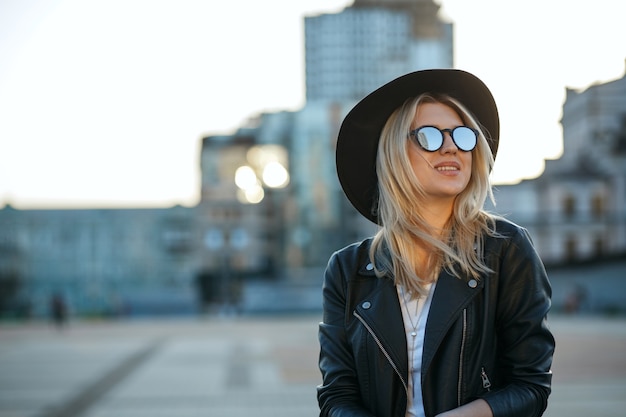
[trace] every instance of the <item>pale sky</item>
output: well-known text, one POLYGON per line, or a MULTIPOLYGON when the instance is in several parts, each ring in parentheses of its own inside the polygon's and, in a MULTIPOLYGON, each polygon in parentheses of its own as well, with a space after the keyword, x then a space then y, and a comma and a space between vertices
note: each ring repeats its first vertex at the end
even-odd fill
MULTIPOLYGON (((246 120, 263 111, 298 110, 304 105, 304 15, 335 12, 351 4, 352 0, 160 0, 0 0, 0 208, 8 203, 18 208, 129 207, 166 207, 175 204, 194 205, 198 199, 200 139, 207 134, 231 133, 246 120)), ((501 112, 501 143, 492 179, 498 183, 536 177, 542 172, 544 159, 557 158, 563 150, 559 120, 567 86, 577 89, 623 77, 626 57, 626 2, 615 0, 576 2, 569 0, 440 0, 442 17, 455 24, 455 66, 478 75, 492 90, 501 112)))

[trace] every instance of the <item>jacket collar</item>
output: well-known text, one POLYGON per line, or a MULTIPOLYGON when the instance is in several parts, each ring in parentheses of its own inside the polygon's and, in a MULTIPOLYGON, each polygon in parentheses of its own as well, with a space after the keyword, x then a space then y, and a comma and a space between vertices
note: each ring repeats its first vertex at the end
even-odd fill
POLYGON ((443 269, 439 276, 433 297, 426 326, 426 335, 423 352, 422 365, 423 370, 422 375, 424 375, 428 369, 439 346, 448 330, 458 318, 462 311, 470 302, 482 289, 484 284, 484 280, 467 279, 460 279, 452 275, 443 269))

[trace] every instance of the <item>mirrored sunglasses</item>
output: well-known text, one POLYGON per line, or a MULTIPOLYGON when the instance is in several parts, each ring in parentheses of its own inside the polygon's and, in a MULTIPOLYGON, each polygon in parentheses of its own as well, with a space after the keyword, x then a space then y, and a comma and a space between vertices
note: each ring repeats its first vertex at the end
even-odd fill
POLYGON ((423 149, 430 152, 434 152, 440 149, 443 145, 445 137, 445 132, 448 132, 458 149, 468 152, 473 150, 477 143, 478 133, 475 129, 465 126, 458 126, 452 129, 440 129, 434 126, 422 126, 409 133, 423 149))

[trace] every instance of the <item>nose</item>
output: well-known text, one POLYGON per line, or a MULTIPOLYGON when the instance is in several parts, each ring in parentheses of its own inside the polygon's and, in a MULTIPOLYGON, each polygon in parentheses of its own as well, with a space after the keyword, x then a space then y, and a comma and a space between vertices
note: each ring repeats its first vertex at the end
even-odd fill
POLYGON ((440 150, 443 153, 455 153, 459 150, 452 138, 452 132, 450 131, 445 131, 444 134, 444 140, 440 150))

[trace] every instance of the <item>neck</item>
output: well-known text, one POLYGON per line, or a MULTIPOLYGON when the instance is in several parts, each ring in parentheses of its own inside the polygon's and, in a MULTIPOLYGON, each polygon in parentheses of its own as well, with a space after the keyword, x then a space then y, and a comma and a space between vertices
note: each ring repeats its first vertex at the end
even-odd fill
POLYGON ((438 238, 443 237, 444 230, 452 215, 454 204, 454 200, 448 201, 429 201, 429 203, 425 205, 422 212, 422 216, 424 220, 431 228, 433 237, 438 238))
POLYGON ((433 249, 422 242, 416 242, 412 248, 412 256, 411 256, 415 274, 425 284, 431 283, 436 277, 435 275, 438 269, 438 257, 433 253, 433 249))

